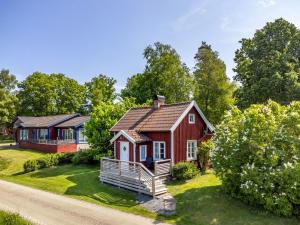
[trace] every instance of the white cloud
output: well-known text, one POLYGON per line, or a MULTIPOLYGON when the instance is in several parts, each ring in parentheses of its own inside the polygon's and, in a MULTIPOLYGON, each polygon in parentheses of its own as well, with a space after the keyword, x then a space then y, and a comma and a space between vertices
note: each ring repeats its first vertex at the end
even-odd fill
POLYGON ((259 6, 265 7, 269 7, 275 5, 276 4, 275 0, 258 0, 258 2, 257 2, 259 6))
POLYGON ((207 10, 203 7, 198 7, 190 10, 181 16, 177 18, 175 22, 172 26, 174 30, 180 30, 185 27, 186 27, 187 24, 191 22, 191 21, 194 17, 199 16, 205 14, 207 10))

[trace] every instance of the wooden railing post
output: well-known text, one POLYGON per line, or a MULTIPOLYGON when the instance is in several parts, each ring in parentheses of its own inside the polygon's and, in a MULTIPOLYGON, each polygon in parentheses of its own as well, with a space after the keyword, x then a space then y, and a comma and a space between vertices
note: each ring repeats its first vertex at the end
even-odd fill
POLYGON ((155 197, 155 176, 152 176, 152 193, 154 199, 155 197))
POLYGON ((157 165, 158 161, 154 161, 154 174, 157 175, 157 165))
POLYGON ((138 166, 138 171, 139 169, 138 173, 139 171, 139 180, 138 193, 140 193, 141 185, 141 168, 142 170, 141 166, 138 166))
POLYGON ((118 166, 119 164, 118 168, 119 166, 119 174, 121 177, 121 161, 118 161, 118 166))

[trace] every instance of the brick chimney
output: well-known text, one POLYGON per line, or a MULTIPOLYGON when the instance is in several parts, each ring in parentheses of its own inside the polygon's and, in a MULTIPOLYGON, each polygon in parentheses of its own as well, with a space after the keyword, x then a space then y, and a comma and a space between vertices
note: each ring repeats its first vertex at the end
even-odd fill
POLYGON ((164 105, 165 103, 165 96, 157 95, 156 94, 153 100, 153 108, 155 109, 159 109, 161 105, 164 105))

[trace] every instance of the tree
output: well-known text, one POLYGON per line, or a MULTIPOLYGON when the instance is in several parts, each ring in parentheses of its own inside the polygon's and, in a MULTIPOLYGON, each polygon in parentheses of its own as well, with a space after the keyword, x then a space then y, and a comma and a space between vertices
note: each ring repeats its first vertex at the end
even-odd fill
POLYGON ((89 82, 85 83, 86 89, 87 89, 86 102, 92 106, 92 107, 96 107, 97 106, 102 102, 112 102, 116 97, 115 89, 114 86, 116 82, 116 80, 112 78, 102 74, 101 74, 96 77, 92 78, 93 79, 89 82))
POLYGON ((31 75, 27 77, 24 81, 18 84, 19 90, 18 94, 19 102, 19 114, 25 115, 36 116, 40 116, 62 114, 78 112, 83 103, 85 88, 74 80, 65 76, 64 74, 52 74, 50 75, 38 72, 36 72, 31 75))
POLYGON ((267 24, 261 29, 256 31, 253 38, 243 39, 239 42, 243 45, 236 51, 235 58, 236 66, 234 70, 237 73, 234 79, 243 85, 235 93, 237 100, 238 106, 244 108, 253 103, 262 103, 271 99, 283 104, 287 104, 293 100, 300 100, 300 32, 295 25, 281 18, 267 24))
POLYGON ((215 145, 212 155, 212 159, 214 170, 222 181, 223 189, 233 196, 253 205, 261 205, 266 209, 280 215, 289 216, 293 214, 300 215, 299 209, 300 205, 300 141, 299 137, 300 133, 300 102, 294 102, 286 106, 282 106, 277 103, 269 100, 267 104, 254 104, 242 111, 236 107, 232 108, 224 117, 224 119, 217 129, 213 140, 215 145))
POLYGON ((180 57, 174 48, 168 45, 157 42, 152 46, 148 46, 144 51, 144 56, 147 62, 143 73, 134 75, 134 76, 128 79, 126 87, 121 92, 122 97, 132 97, 136 98, 137 102, 141 104, 146 102, 148 99, 152 99, 155 94, 165 95, 167 103, 186 101, 190 99, 192 86, 192 80, 187 67, 183 62, 182 64, 180 57))
POLYGON ((16 111, 17 99, 14 91, 17 83, 16 77, 14 75, 10 74, 9 70, 4 70, 3 68, 0 73, 0 127, 9 127, 9 125, 13 119, 16 115, 16 111))
POLYGON ((213 124, 218 124, 221 120, 224 113, 227 110, 233 105, 234 101, 233 97, 233 93, 235 86, 226 76, 226 67, 223 61, 219 57, 217 52, 212 50, 211 46, 206 44, 204 41, 202 44, 195 56, 196 63, 194 73, 194 97, 196 101, 207 117, 213 124))
POLYGON ((110 140, 113 136, 113 135, 109 130, 123 115, 128 109, 135 106, 135 99, 131 98, 124 98, 123 100, 117 103, 107 102, 100 102, 97 106, 93 108, 93 110, 91 114, 91 118, 89 122, 85 124, 85 135, 88 137, 89 143, 93 149, 99 150, 99 154, 105 154, 109 152, 113 149, 110 140))

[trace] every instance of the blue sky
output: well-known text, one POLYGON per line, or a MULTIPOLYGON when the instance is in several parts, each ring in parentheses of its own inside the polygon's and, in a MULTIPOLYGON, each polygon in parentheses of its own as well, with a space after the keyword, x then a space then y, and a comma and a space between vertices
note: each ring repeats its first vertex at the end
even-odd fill
POLYGON ((38 71, 49 73, 63 73, 83 83, 98 74, 102 73, 113 77, 118 81, 116 87, 119 91, 126 83, 127 78, 136 73, 143 71, 145 64, 142 54, 145 47, 157 41, 170 44, 174 47, 181 56, 182 60, 192 69, 194 63, 194 55, 201 42, 205 41, 212 45, 226 63, 228 76, 232 77, 234 64, 233 59, 235 50, 240 46, 238 42, 241 38, 253 36, 255 30, 264 26, 266 22, 282 17, 290 21, 300 28, 300 1, 296 0, 222 0, 129 0, 125 1, 97 0, 0 0, 0 7, 0 68, 9 69, 20 81, 33 72, 38 71))

